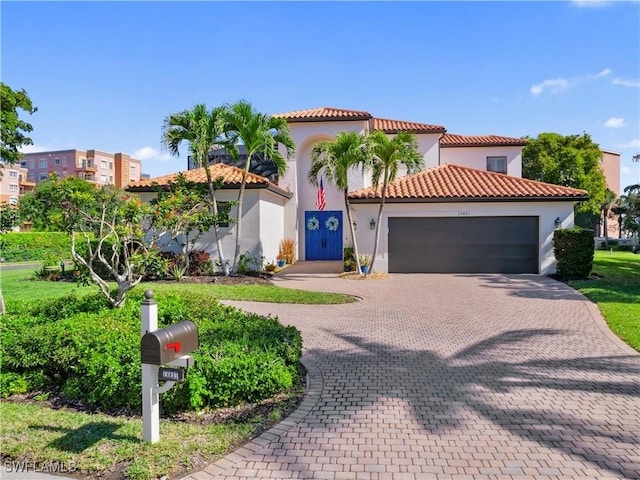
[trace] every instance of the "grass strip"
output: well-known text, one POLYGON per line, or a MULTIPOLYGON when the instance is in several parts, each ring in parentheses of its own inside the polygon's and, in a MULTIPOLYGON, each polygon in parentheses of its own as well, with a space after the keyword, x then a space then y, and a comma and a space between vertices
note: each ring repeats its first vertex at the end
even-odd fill
POLYGON ((594 257, 593 278, 586 280, 573 280, 568 283, 597 304, 612 331, 635 350, 640 351, 640 255, 622 251, 611 252, 607 251, 596 251, 594 257))

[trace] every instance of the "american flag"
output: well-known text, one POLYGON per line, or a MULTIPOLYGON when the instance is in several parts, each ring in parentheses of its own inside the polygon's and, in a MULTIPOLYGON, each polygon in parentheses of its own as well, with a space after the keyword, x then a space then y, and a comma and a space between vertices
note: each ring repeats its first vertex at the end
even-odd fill
POLYGON ((316 205, 317 209, 321 211, 325 209, 326 203, 326 199, 323 186, 323 179, 321 178, 320 180, 318 192, 317 191, 316 205))

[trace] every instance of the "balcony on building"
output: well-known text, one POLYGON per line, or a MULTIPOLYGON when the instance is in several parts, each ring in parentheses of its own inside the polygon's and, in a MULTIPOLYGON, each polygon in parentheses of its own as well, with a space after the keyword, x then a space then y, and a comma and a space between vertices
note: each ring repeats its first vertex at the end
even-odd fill
POLYGON ((82 158, 76 162, 76 174, 87 173, 94 173, 97 171, 94 160, 93 158, 86 159, 82 158))

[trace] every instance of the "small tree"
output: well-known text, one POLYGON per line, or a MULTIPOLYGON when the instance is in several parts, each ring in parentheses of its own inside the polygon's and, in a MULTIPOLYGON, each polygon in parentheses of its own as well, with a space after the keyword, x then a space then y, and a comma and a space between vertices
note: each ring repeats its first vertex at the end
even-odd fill
MULTIPOLYGON (((199 238, 216 224, 227 219, 228 206, 224 211, 218 211, 217 215, 212 213, 213 209, 210 206, 207 185, 187 181, 181 172, 175 181, 166 186, 158 186, 157 198, 151 202, 152 208, 152 227, 154 231, 161 232, 167 236, 161 240, 167 245, 173 242, 177 242, 181 234, 185 237, 185 244, 180 243, 180 249, 184 248, 186 272, 189 272, 189 254, 199 238)), ((214 184, 214 189, 222 186, 214 184)))
POLYGON ((626 186, 623 191, 624 193, 620 200, 620 206, 624 213, 624 218, 622 224, 625 231, 634 235, 640 234, 640 184, 626 186))
POLYGON ((86 268, 93 282, 99 286, 101 292, 115 309, 124 306, 126 293, 142 280, 146 265, 153 257, 153 243, 147 239, 148 229, 144 227, 149 224, 148 217, 151 212, 150 206, 142 201, 136 196, 130 196, 123 191, 111 186, 106 186, 92 193, 73 193, 63 201, 64 213, 62 220, 66 231, 70 232, 72 257, 76 263, 86 268), (115 280, 117 287, 114 293, 109 284, 109 280, 115 280), (79 232, 82 244, 79 249, 75 232, 79 232))

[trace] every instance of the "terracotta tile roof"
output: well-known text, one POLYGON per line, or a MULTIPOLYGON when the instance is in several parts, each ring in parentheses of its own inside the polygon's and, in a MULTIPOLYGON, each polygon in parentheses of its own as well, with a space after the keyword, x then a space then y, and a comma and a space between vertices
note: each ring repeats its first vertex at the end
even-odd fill
MULTIPOLYGON (((470 200, 498 201, 511 200, 583 200, 587 198, 586 191, 480 170, 450 164, 446 164, 398 179, 389 185, 386 196, 389 201, 433 201, 470 200)), ((371 188, 363 189, 349 193, 349 199, 366 202, 381 198, 381 186, 377 189, 371 188)))
MULTIPOLYGON (((211 177, 215 179, 222 177, 224 180, 224 188, 230 189, 239 188, 242 180, 243 169, 221 163, 210 165, 211 177)), ((175 182, 180 172, 158 177, 132 182, 127 186, 127 190, 136 191, 153 191, 155 185, 165 185, 175 182)), ((247 188, 266 188, 288 198, 291 197, 291 193, 271 182, 266 178, 250 172, 247 175, 247 188)), ((203 167, 195 169, 189 170, 182 172, 186 179, 193 182, 203 183, 207 182, 205 169, 203 167)))
POLYGON ((290 122, 332 121, 339 120, 368 120, 372 118, 372 115, 368 112, 334 108, 330 107, 322 107, 318 108, 302 110, 291 112, 276 114, 272 116, 276 117, 283 118, 290 122))
POLYGON ((444 148, 449 147, 462 147, 485 146, 524 146, 529 142, 523 138, 516 138, 499 136, 495 135, 476 136, 460 135, 447 133, 440 139, 440 146, 444 148))
POLYGON ((415 133, 443 133, 446 131, 445 127, 436 125, 396 120, 377 118, 373 117, 372 121, 371 130, 381 130, 386 133, 393 134, 403 131, 411 131, 415 133))

